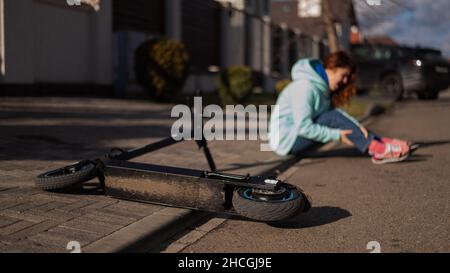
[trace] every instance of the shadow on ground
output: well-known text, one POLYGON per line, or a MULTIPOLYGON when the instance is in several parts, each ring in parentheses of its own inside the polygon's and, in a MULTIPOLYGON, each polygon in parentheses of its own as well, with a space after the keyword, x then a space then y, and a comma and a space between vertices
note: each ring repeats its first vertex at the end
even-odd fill
POLYGON ((170 127, 161 125, 139 126, 110 126, 106 124, 103 126, 84 126, 80 125, 72 126, 68 125, 60 126, 0 126, 0 130, 4 136, 0 136, 0 143, 4 148, 0 153, 0 161, 5 160, 78 160, 104 154, 114 147, 113 145, 108 145, 108 142, 125 139, 149 139, 148 144, 155 141, 153 139, 160 139, 170 136, 170 127))
POLYGON ((307 213, 301 214, 293 218, 284 221, 269 223, 267 224, 273 227, 285 229, 299 229, 304 228, 315 227, 324 225, 339 221, 340 220, 352 216, 350 212, 344 209, 337 207, 325 206, 320 207, 312 207, 307 213))
POLYGON ((105 193, 102 188, 97 178, 94 179, 84 183, 75 185, 61 190, 57 190, 47 191, 49 194, 68 195, 82 195, 89 196, 105 195, 105 193))
POLYGON ((450 144, 450 140, 438 140, 434 141, 416 141, 414 142, 420 145, 419 151, 421 148, 425 148, 434 146, 438 146, 450 144))
POLYGON ((110 150, 114 144, 108 144, 114 141, 126 141, 130 139, 155 139, 159 139, 170 136, 170 108, 153 109, 151 104, 146 107, 139 104, 138 109, 133 109, 134 105, 122 102, 115 104, 108 101, 104 105, 102 100, 95 104, 89 102, 85 105, 72 105, 67 101, 69 107, 62 103, 55 102, 49 105, 35 105, 31 104, 17 105, 7 103, 0 105, 0 146, 3 147, 0 152, 0 161, 21 160, 79 160, 92 155, 101 155, 110 150))
POLYGON ((346 148, 338 148, 330 150, 324 151, 311 151, 305 154, 303 158, 322 158, 343 157, 369 157, 365 154, 363 154, 354 148, 350 147, 346 148))
MULTIPOLYGON (((287 220, 276 222, 267 222, 268 225, 276 228, 287 229, 298 229, 314 227, 320 226, 333 223, 345 218, 352 216, 350 212, 344 209, 337 207, 325 206, 320 207, 313 207, 307 212, 287 220)), ((249 219, 238 215, 234 215, 228 218, 230 219, 253 222, 261 222, 255 220, 249 219)), ((214 217, 222 218, 221 214, 214 217)))
MULTIPOLYGON (((271 165, 279 163, 273 170, 268 171, 267 175, 272 175, 284 171, 291 166, 305 159, 315 159, 338 158, 346 158, 344 157, 353 158, 369 158, 369 156, 360 152, 356 149, 351 147, 336 148, 331 150, 323 151, 318 151, 317 146, 312 149, 306 151, 300 156, 291 156, 288 159, 284 158, 277 160, 257 162, 249 164, 247 163, 239 163, 229 164, 230 167, 218 170, 222 172, 230 171, 234 171, 247 168, 264 165, 271 165), (286 165, 286 169, 282 167, 286 165)), ((437 140, 435 141, 416 141, 414 142, 420 145, 419 151, 424 148, 435 146, 450 144, 450 140, 437 140)), ((427 159, 432 157, 432 155, 426 155, 413 153, 410 158, 402 163, 406 163, 426 161, 427 159)), ((303 163, 302 166, 317 164, 323 161, 310 161, 312 162, 303 163)))
POLYGON ((27 119, 31 118, 39 120, 39 119, 56 120, 72 119, 96 121, 101 121, 110 122, 118 119, 127 120, 145 119, 158 120, 168 120, 172 119, 169 112, 166 110, 131 110, 121 111, 120 109, 114 110, 103 109, 101 110, 88 110, 81 108, 69 109, 49 109, 44 112, 41 108, 37 107, 34 111, 30 111, 30 106, 25 110, 20 107, 14 107, 8 106, 8 109, 14 108, 11 110, 2 110, 0 113, 0 120, 9 121, 7 120, 27 119))

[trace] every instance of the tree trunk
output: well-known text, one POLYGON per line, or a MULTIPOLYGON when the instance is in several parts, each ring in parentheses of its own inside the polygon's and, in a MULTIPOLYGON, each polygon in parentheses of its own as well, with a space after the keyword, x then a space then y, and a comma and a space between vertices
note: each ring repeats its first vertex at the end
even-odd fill
POLYGON ((331 4, 331 0, 322 0, 322 8, 323 18, 326 34, 327 32, 328 42, 329 48, 331 53, 336 52, 340 50, 339 47, 336 29, 334 24, 333 13, 332 15, 331 4))

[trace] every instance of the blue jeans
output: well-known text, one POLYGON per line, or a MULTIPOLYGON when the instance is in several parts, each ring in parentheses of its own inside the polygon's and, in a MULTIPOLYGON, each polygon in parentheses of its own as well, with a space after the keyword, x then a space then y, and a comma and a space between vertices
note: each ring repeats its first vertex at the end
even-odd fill
MULTIPOLYGON (((352 130, 352 134, 347 135, 348 138, 361 153, 367 153, 368 148, 372 140, 377 139, 381 139, 376 135, 369 131, 367 140, 360 129, 360 128, 345 116, 338 111, 334 110, 331 110, 320 115, 314 122, 321 125, 332 128, 337 128, 343 130, 352 130)), ((298 154, 313 146, 319 143, 311 140, 298 136, 290 153, 291 154, 298 154)))

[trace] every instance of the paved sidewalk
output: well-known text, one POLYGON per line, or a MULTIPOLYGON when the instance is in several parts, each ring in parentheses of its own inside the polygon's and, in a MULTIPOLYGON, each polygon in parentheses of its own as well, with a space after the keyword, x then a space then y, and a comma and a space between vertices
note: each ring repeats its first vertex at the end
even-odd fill
MULTIPOLYGON (((134 244, 155 232, 172 232, 167 225, 172 219, 179 219, 180 229, 183 224, 188 225, 194 214, 189 210, 178 209, 114 199, 105 196, 98 190, 97 182, 93 180, 77 192, 69 193, 47 193, 34 188, 33 178, 44 171, 60 167, 79 160, 98 156, 108 152, 113 147, 128 149, 147 144, 170 135, 170 127, 174 120, 169 117, 172 105, 135 101, 126 101, 110 99, 71 98, 0 98, 0 252, 70 252, 66 248, 69 241, 78 241, 81 245, 82 251, 103 252, 136 249, 134 244)), ((283 162, 283 159, 270 152, 259 152, 260 141, 216 141, 209 144, 219 170, 240 174, 250 173, 257 174, 272 168, 283 162)), ((184 142, 133 160, 135 161, 201 169, 208 169, 206 161, 194 142, 184 142)))
POLYGON ((448 253, 450 249, 450 183, 450 129, 449 125, 450 109, 450 89, 435 101, 421 101, 410 99, 398 104, 382 118, 376 119, 368 128, 382 135, 410 139, 421 143, 422 147, 411 156, 407 161, 396 164, 378 165, 372 164, 367 156, 361 156, 353 148, 337 147, 331 151, 310 154, 308 164, 303 166, 305 160, 300 161, 298 170, 293 172, 287 181, 303 188, 313 198, 313 207, 309 212, 276 224, 269 224, 250 221, 237 218, 227 220, 215 229, 196 240, 192 240, 194 233, 186 235, 188 243, 180 247, 180 242, 175 243, 166 250, 187 253, 223 252, 266 253, 291 252, 296 253, 329 252, 333 253, 352 252, 368 253, 374 249, 384 253, 437 252, 448 253))

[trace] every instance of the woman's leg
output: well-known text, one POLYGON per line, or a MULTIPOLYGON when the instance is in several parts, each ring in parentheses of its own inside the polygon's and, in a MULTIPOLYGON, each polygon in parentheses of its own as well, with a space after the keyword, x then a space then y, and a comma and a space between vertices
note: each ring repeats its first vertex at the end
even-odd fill
POLYGON ((373 140, 381 141, 381 138, 369 131, 367 140, 364 135, 359 126, 354 123, 349 119, 336 110, 332 110, 322 114, 317 118, 315 122, 322 125, 332 128, 338 128, 344 130, 352 130, 352 134, 348 135, 347 136, 357 149, 362 153, 367 153, 370 145, 373 140))
MULTIPOLYGON (((397 162, 404 160, 408 157, 410 150, 409 143, 394 139, 382 138, 368 131, 368 137, 366 138, 358 125, 338 111, 332 110, 321 114, 315 121, 318 124, 332 128, 336 128, 344 130, 352 130, 352 134, 346 135, 349 139, 360 152, 364 154, 369 153, 372 157, 372 162, 379 164, 397 162)), ((292 150, 291 154, 296 154, 315 144, 316 142, 303 138, 299 136, 296 141, 292 150)))
MULTIPOLYGON (((382 142, 381 138, 369 131, 367 140, 364 135, 358 126, 349 119, 343 115, 339 111, 331 110, 320 115, 315 121, 318 124, 332 128, 338 128, 344 130, 352 130, 352 134, 346 136, 349 138, 349 139, 361 153, 367 153, 369 147, 373 140, 376 140, 382 142)), ((297 154, 319 143, 314 141, 298 136, 290 153, 291 154, 297 154)))
POLYGON ((291 148, 290 154, 294 155, 299 154, 304 151, 319 143, 302 137, 298 136, 296 140, 292 149, 291 148))

